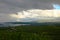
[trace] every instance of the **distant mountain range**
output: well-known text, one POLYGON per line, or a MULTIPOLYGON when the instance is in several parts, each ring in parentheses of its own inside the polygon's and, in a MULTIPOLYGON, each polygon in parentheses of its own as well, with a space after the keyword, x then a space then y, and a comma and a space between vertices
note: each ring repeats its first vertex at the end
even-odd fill
POLYGON ((47 26, 51 25, 49 26, 53 25, 56 26, 60 26, 60 22, 45 22, 41 23, 31 22, 3 22, 5 23, 0 23, 0 27, 5 27, 12 26, 16 26, 27 25, 38 26, 44 26, 49 25, 47 26))

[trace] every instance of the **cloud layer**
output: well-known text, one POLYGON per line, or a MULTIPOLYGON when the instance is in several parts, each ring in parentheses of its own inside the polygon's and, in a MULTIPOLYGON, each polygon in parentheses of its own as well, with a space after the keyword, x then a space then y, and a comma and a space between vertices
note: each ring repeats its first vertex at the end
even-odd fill
POLYGON ((59 10, 58 12, 54 10, 54 13, 53 10, 53 4, 60 4, 60 0, 0 0, 0 22, 6 22, 10 21, 8 22, 15 21, 26 21, 24 22, 28 21, 32 21, 44 19, 45 21, 45 19, 49 20, 52 19, 50 20, 55 19, 53 20, 57 19, 60 20, 59 16, 60 16, 59 12, 60 14, 59 10), (25 11, 22 10, 27 10, 25 11), (49 12, 49 10, 50 10, 50 11, 49 12))
POLYGON ((25 22, 29 21, 42 20, 49 20, 47 19, 52 20, 60 17, 60 10, 52 10, 54 9, 50 10, 46 10, 36 9, 30 9, 32 10, 21 11, 23 12, 18 12, 15 14, 10 14, 10 15, 12 18, 16 18, 16 21, 25 22))
POLYGON ((47 1, 41 0, 3 0, 3 2, 8 4, 11 5, 12 5, 19 8, 28 9, 33 9, 31 8, 36 9, 52 9, 53 8, 52 3, 50 0, 45 0, 47 1))

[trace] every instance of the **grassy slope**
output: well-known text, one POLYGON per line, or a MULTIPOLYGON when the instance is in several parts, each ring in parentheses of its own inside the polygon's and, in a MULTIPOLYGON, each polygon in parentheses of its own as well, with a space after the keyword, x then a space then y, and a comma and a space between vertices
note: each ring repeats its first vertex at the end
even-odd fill
POLYGON ((18 26, 16 27, 4 27, 6 28, 1 27, 0 30, 0 40, 60 40, 60 27, 52 26, 18 26))

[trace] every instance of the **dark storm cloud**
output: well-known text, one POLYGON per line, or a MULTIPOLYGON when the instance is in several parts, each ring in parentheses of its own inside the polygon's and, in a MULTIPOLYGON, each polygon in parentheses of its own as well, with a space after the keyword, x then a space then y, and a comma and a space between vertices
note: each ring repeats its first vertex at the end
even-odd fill
POLYGON ((58 3, 59 5, 60 1, 60 0, 0 0, 0 10, 1 8, 0 13, 12 13, 21 11, 25 9, 53 9, 52 3, 53 4, 54 3, 58 3))
POLYGON ((8 4, 16 6, 21 8, 28 9, 33 9, 31 8, 36 9, 52 9, 53 8, 51 4, 51 1, 49 0, 4 0, 4 2, 8 3, 8 4))
POLYGON ((52 3, 60 3, 60 0, 5 0, 6 3, 16 6, 22 8, 29 9, 33 8, 40 9, 52 9, 53 8, 52 3))

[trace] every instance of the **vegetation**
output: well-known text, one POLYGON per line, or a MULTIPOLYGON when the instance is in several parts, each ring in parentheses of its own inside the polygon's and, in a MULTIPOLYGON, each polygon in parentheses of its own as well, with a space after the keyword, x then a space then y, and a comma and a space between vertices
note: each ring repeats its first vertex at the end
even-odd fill
POLYGON ((0 27, 0 40, 60 40, 60 27, 54 26, 49 26, 51 25, 47 26, 22 26, 10 27, 11 26, 7 27, 0 27))

